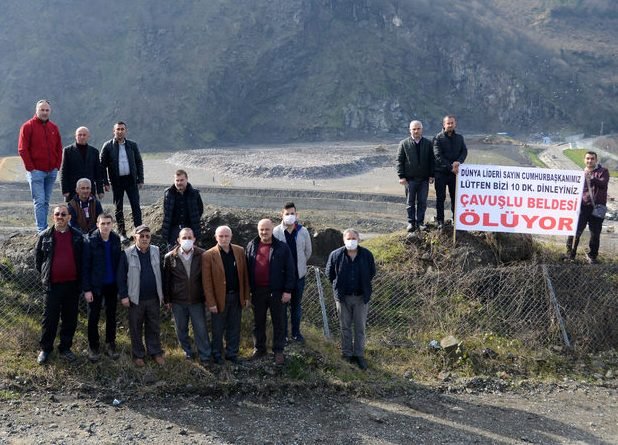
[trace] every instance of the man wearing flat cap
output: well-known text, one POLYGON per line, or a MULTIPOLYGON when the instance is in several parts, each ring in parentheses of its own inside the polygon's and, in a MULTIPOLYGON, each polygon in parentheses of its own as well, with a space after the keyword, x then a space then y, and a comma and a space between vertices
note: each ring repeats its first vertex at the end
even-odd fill
POLYGON ((141 367, 145 364, 144 360, 147 354, 159 365, 165 364, 160 338, 160 307, 163 301, 162 279, 159 250, 157 246, 151 245, 151 231, 147 225, 140 225, 134 229, 134 244, 126 249, 121 256, 117 274, 119 299, 123 305, 129 309, 129 328, 131 340, 132 358, 136 366, 141 367), (144 349, 143 336, 146 344, 144 349))

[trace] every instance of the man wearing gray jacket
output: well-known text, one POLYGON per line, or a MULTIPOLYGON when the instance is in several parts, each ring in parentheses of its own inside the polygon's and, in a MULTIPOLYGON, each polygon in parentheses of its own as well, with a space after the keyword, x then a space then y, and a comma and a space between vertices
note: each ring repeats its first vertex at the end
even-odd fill
POLYGON ((117 276, 118 293, 121 303, 129 309, 129 328, 131 340, 132 356, 135 365, 143 368, 146 351, 158 365, 165 364, 160 338, 160 307, 163 301, 162 275, 160 263, 159 248, 150 244, 151 238, 150 228, 145 225, 140 225, 134 229, 135 244, 127 248, 120 257, 117 276), (141 336, 145 337, 146 345, 145 349, 141 336))
POLYGON ((312 253, 311 237, 307 229, 298 222, 298 215, 294 202, 287 202, 284 206, 282 212, 282 223, 273 229, 273 236, 279 240, 286 243, 292 252, 293 259, 295 264, 296 286, 292 293, 291 300, 284 309, 284 319, 285 337, 288 338, 288 312, 287 307, 290 306, 291 332, 291 338, 300 343, 304 343, 304 338, 300 331, 300 324, 302 317, 302 300, 305 284, 305 276, 307 272, 307 262, 312 253))

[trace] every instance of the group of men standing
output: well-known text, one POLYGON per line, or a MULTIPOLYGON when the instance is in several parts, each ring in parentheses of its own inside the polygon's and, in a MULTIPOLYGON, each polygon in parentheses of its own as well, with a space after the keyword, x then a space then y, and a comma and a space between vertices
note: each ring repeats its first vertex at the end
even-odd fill
MULTIPOLYGON (((102 351, 98 328, 102 307, 106 310, 105 353, 115 360, 119 357, 116 346, 116 321, 117 301, 127 308, 132 360, 136 366, 143 367, 148 356, 159 365, 166 363, 160 337, 160 309, 162 304, 173 313, 178 340, 188 360, 198 357, 204 365, 239 361, 242 310, 251 304, 254 312, 253 343, 253 360, 267 355, 266 326, 269 312, 272 325, 272 348, 275 364, 281 365, 285 363, 284 349, 289 340, 304 343, 300 327, 302 315, 302 297, 308 260, 312 254, 309 232, 298 222, 295 204, 287 202, 282 211, 282 222, 276 228, 270 219, 261 219, 257 226, 258 235, 248 243, 246 250, 232 243, 232 229, 226 225, 218 227, 215 232, 216 245, 207 251, 197 246, 193 230, 187 226, 179 230, 175 246, 161 260, 159 248, 151 243, 151 229, 143 224, 133 231, 134 243, 123 251, 119 234, 113 231, 113 215, 103 212, 97 216, 95 230, 85 234, 69 224, 72 216, 66 203, 56 206, 53 212, 54 225, 40 233, 36 247, 36 267, 47 292, 38 360, 40 365, 48 362, 59 326, 59 355, 69 362, 77 360, 71 348, 77 324, 79 298, 82 293, 88 304, 88 359, 93 362, 99 361, 102 351), (196 354, 189 338, 189 323, 193 326, 196 354), (206 311, 211 315, 212 335, 208 333, 206 311), (291 317, 291 336, 288 335, 288 305, 291 317)), ((366 370, 367 366, 364 356, 364 332, 375 266, 372 254, 358 245, 359 233, 349 228, 344 234, 344 246, 332 252, 327 265, 328 276, 333 284, 342 333, 342 357, 366 370)))
MULTIPOLYGON (((75 131, 75 142, 63 149, 59 129, 50 119, 51 106, 48 100, 42 99, 37 102, 34 116, 23 124, 20 130, 18 142, 18 151, 24 164, 34 206, 35 224, 40 234, 48 227, 48 215, 53 186, 60 170, 62 194, 73 207, 81 206, 85 208, 89 205, 85 200, 78 198, 79 191, 75 189, 78 180, 88 179, 93 200, 101 200, 111 187, 116 219, 121 239, 126 240, 126 232, 123 209, 123 201, 125 192, 130 202, 135 227, 141 225, 142 219, 139 198, 139 189, 144 183, 143 163, 137 143, 126 139, 127 127, 125 123, 120 121, 113 125, 113 138, 103 145, 100 154, 98 150, 88 144, 90 135, 88 128, 81 126, 75 131)), ((94 225, 95 217, 89 221, 91 229, 94 225)))
POLYGON ((398 153, 397 172, 400 184, 405 185, 407 193, 407 231, 412 233, 418 230, 426 230, 425 217, 428 193, 430 184, 435 184, 437 223, 439 229, 443 229, 445 222, 444 206, 446 198, 446 190, 448 189, 451 205, 451 210, 454 216, 456 180, 460 164, 464 162, 467 156, 467 149, 463 136, 455 132, 457 123, 454 115, 446 115, 442 121, 443 130, 430 141, 423 136, 423 127, 421 121, 413 120, 409 125, 410 136, 400 142, 398 153))
MULTIPOLYGON (((436 196, 436 218, 438 229, 443 229, 445 222, 445 213, 444 209, 447 187, 449 193, 452 215, 455 216, 456 184, 459 167, 466 159, 468 151, 463 136, 455 132, 457 125, 455 115, 446 115, 442 121, 442 131, 430 141, 423 136, 423 127, 421 122, 417 120, 411 121, 409 126, 410 136, 399 143, 397 169, 400 184, 406 186, 407 220, 407 232, 414 232, 426 229, 425 218, 429 185, 434 183, 436 196)), ((590 232, 589 248, 585 258, 591 264, 597 264, 601 233, 604 215, 593 210, 599 206, 605 208, 607 201, 607 192, 609 180, 609 171, 598 163, 598 155, 593 151, 588 151, 585 155, 585 180, 579 217, 575 235, 567 238, 566 260, 574 261, 582 233, 588 225, 590 232)))

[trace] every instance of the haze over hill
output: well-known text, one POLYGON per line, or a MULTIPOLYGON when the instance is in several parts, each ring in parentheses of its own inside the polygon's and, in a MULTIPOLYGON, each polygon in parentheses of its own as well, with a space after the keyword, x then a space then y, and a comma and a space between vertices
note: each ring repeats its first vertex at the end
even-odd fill
POLYGON ((213 143, 299 141, 325 139, 403 136, 410 118, 421 118, 432 133, 438 130, 440 117, 447 112, 458 114, 461 128, 467 131, 506 131, 527 133, 552 130, 598 133, 602 121, 605 132, 618 131, 618 58, 618 7, 613 0, 562 1, 544 0, 473 0, 462 2, 439 0, 275 0, 267 1, 227 0, 156 2, 143 0, 102 2, 13 0, 4 2, 0 23, 0 154, 15 154, 19 125, 32 115, 35 101, 42 96, 51 99, 54 119, 60 126, 67 145, 76 126, 90 126, 93 144, 99 146, 111 136, 112 122, 126 120, 131 134, 146 151, 205 147, 213 143))

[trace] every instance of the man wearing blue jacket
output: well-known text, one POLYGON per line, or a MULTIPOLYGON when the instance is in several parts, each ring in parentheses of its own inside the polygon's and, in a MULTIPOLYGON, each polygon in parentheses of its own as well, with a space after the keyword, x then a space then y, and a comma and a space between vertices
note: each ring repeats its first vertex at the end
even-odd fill
POLYGON ((254 343, 253 359, 257 359, 266 355, 266 316, 269 309, 273 328, 273 351, 276 365, 283 365, 285 361, 283 352, 285 344, 284 319, 284 305, 289 302, 296 283, 293 258, 290 250, 285 242, 280 241, 273 237, 273 222, 269 219, 261 219, 258 224, 258 236, 247 244, 246 253, 252 304, 254 312, 254 327, 253 331, 254 343))
POLYGON ((85 299, 88 304, 88 338, 89 346, 88 359, 92 362, 98 361, 100 357, 100 341, 98 326, 101 311, 104 301, 106 317, 105 341, 108 356, 116 360, 119 356, 116 347, 116 314, 118 289, 116 284, 117 280, 116 274, 121 256, 121 243, 119 235, 113 231, 113 216, 109 213, 102 213, 97 216, 96 229, 87 237, 87 241, 84 245, 82 287, 85 299))
POLYGON ((341 332, 341 346, 343 359, 351 363, 355 363, 363 370, 367 370, 367 364, 364 356, 365 336, 365 331, 368 309, 368 305, 372 292, 371 282, 376 273, 374 258, 369 250, 358 245, 359 234, 355 229, 345 229, 343 236, 344 246, 331 252, 326 267, 326 273, 333 286, 334 294, 341 332))

